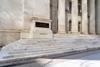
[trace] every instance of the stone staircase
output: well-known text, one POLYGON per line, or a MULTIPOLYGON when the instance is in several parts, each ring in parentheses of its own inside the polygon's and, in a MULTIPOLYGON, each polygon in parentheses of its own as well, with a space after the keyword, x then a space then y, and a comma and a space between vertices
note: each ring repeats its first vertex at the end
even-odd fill
POLYGON ((45 39, 22 39, 13 43, 10 44, 2 48, 1 53, 0 51, 0 55, 2 55, 0 58, 6 59, 9 58, 14 58, 29 57, 34 57, 46 55, 48 56, 49 55, 55 54, 59 54, 61 53, 75 51, 86 50, 90 48, 96 48, 100 47, 100 37, 96 36, 95 37, 91 36, 74 36, 76 37, 72 36, 70 36, 66 38, 61 38, 45 39))

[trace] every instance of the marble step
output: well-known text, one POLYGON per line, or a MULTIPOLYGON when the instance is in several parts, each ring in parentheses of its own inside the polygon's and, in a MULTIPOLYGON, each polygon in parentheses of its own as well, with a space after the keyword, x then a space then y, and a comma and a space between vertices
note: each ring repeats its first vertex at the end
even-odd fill
POLYGON ((2 57, 7 57, 12 56, 17 57, 21 56, 20 57, 31 55, 34 56, 43 55, 50 54, 61 53, 70 51, 74 51, 78 50, 76 51, 85 50, 91 48, 96 48, 100 47, 100 38, 92 38, 92 37, 88 39, 83 38, 79 37, 81 38, 72 37, 74 38, 70 37, 67 37, 69 38, 61 38, 47 39, 22 39, 20 40, 5 46, 5 47, 2 48, 0 52, 5 52, 5 54, 7 54, 2 57))

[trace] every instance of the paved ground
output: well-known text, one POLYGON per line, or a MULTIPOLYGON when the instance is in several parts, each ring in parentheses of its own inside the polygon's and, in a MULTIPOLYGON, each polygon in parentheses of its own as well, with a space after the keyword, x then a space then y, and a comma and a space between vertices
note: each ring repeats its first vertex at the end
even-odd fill
POLYGON ((97 51, 87 52, 75 55, 67 56, 57 58, 53 59, 51 59, 47 58, 49 59, 45 58, 37 59, 37 63, 35 62, 36 63, 32 62, 34 63, 29 63, 15 66, 11 66, 14 67, 47 67, 49 65, 47 64, 54 63, 61 63, 66 61, 64 60, 71 60, 69 59, 73 60, 71 59, 75 60, 73 59, 79 59, 83 57, 97 53, 99 53, 100 51, 100 50, 97 51))

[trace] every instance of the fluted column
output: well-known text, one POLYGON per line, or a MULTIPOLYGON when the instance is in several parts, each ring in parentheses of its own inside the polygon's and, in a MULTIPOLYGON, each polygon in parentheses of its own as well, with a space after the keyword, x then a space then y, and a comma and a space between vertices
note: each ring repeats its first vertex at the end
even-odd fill
POLYGON ((88 34, 88 11, 87 6, 88 8, 87 4, 87 0, 82 0, 82 33, 84 34, 88 34))
POLYGON ((78 0, 72 0, 72 12, 71 17, 72 15, 72 33, 78 33, 78 0))
POLYGON ((65 0, 59 0, 58 3, 58 34, 61 34, 66 33, 65 26, 65 0))
POLYGON ((95 30, 95 0, 90 0, 89 7, 89 12, 90 18, 89 23, 90 21, 89 26, 89 33, 91 34, 95 34, 96 33, 95 30))

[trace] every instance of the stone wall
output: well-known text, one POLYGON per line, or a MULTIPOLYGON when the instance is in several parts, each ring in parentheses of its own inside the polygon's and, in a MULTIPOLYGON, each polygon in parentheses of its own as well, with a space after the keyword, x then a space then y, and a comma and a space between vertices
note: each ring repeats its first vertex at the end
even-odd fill
POLYGON ((24 12, 25 20, 24 18, 25 21, 24 26, 25 28, 29 28, 30 27, 30 23, 33 21, 31 21, 32 17, 36 17, 41 18, 50 19, 50 4, 49 6, 50 2, 49 1, 51 0, 24 0, 24 12))
POLYGON ((23 28, 23 15, 24 11, 23 8, 23 4, 24 0, 0 0, 0 45, 4 45, 10 43, 19 39, 20 39, 20 32, 16 30, 19 30, 23 28))
POLYGON ((41 17, 46 19, 50 19, 50 7, 49 3, 50 4, 49 0, 0 0, 0 45, 4 45, 20 39, 20 32, 21 34, 22 30, 27 29, 27 31, 30 26, 31 21, 32 23, 31 19, 32 21, 32 17, 38 17, 42 18, 41 17))
POLYGON ((7 0, 0 0, 0 29, 21 29, 23 25, 23 0, 9 0, 11 1, 7 0))
POLYGON ((10 32, 4 31, 0 31, 0 46, 3 46, 10 43, 20 39, 20 32, 14 32, 8 31, 10 32))

